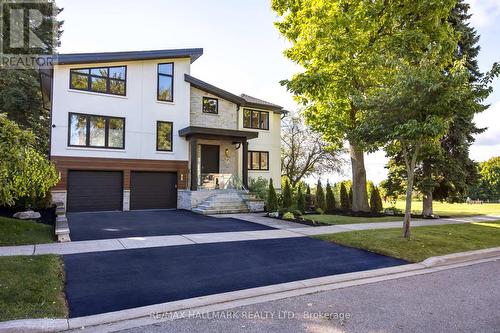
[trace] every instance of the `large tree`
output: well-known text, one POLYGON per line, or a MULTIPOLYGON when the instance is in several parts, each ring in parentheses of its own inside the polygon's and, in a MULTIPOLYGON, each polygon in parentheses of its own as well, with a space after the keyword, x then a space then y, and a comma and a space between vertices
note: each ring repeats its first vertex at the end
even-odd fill
POLYGON ((422 1, 405 0, 397 1, 378 0, 370 1, 346 0, 272 0, 272 7, 281 18, 276 24, 281 34, 293 44, 285 53, 287 57, 303 67, 304 71, 283 82, 305 107, 304 113, 309 124, 316 130, 322 133, 329 143, 340 145, 342 140, 347 140, 349 144, 352 169, 353 195, 352 210, 357 211, 369 211, 366 187, 366 175, 363 144, 355 134, 357 128, 365 123, 362 114, 364 101, 370 90, 383 84, 391 74, 393 67, 387 65, 387 53, 393 52, 395 44, 411 46, 438 43, 442 38, 441 30, 433 30, 437 18, 436 13, 441 11, 443 5, 430 0, 422 1), (420 34, 408 33, 412 31, 420 34))
POLYGON ((282 126, 281 163, 282 175, 287 177, 290 181, 293 188, 305 177, 313 175, 319 175, 323 173, 335 171, 340 171, 343 161, 341 157, 342 150, 336 149, 330 145, 323 139, 321 134, 314 131, 309 127, 304 124, 303 119, 299 116, 285 117, 282 126))
MULTIPOLYGON (((425 217, 433 215, 432 200, 460 201, 464 199, 468 185, 475 182, 477 175, 475 163, 469 158, 469 149, 474 140, 474 135, 480 133, 484 130, 477 127, 473 120, 475 114, 487 108, 479 103, 472 102, 458 105, 454 113, 447 131, 437 147, 427 147, 421 151, 422 159, 415 172, 415 186, 423 195, 423 203, 422 212, 425 217)), ((459 36, 458 44, 452 57, 456 60, 463 60, 469 74, 469 84, 475 85, 475 93, 469 96, 473 99, 483 99, 489 94, 488 87, 476 85, 484 76, 480 71, 476 59, 480 49, 478 44, 479 38, 476 31, 469 23, 471 15, 468 13, 470 6, 462 0, 459 0, 452 10, 448 20, 459 36)), ((400 154, 393 157, 388 163, 389 175, 388 181, 384 184, 389 193, 396 195, 403 194, 403 186, 406 176, 404 170, 404 159, 400 154)))
MULTIPOLYGON (((48 155, 48 146, 50 126, 50 113, 48 109, 44 107, 42 99, 40 80, 40 72, 35 68, 30 69, 0 69, 0 113, 6 114, 9 119, 14 121, 24 129, 30 129, 35 135, 35 148, 43 154, 48 155)), ((41 39, 45 46, 45 48, 37 50, 40 54, 53 54, 60 43, 60 37, 62 33, 62 21, 58 21, 56 17, 62 10, 58 8, 53 0, 47 0, 49 1, 37 3, 37 5, 44 14, 52 13, 52 15, 45 17, 36 34, 41 39)), ((5 34, 9 34, 6 14, 3 18, 3 26, 6 27, 5 34)), ((19 52, 23 53, 21 49, 19 52)))

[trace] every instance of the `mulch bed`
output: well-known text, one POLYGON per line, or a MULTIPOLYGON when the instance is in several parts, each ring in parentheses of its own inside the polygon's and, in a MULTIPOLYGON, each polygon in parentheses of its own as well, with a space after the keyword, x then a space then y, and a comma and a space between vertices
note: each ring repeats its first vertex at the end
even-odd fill
MULTIPOLYGON (((32 209, 35 211, 40 213, 41 214, 41 218, 34 220, 37 222, 50 225, 54 225, 55 223, 56 216, 55 211, 55 206, 53 206, 53 207, 41 209, 32 209)), ((4 217, 13 218, 13 215, 18 212, 25 211, 28 209, 23 209, 14 207, 10 207, 0 206, 0 216, 4 217)))

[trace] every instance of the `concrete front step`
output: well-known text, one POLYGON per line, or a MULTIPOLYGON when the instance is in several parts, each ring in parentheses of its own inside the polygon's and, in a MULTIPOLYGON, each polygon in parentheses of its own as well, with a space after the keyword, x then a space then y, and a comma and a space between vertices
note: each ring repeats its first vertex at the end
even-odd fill
POLYGON ((192 210, 192 211, 196 213, 204 215, 223 214, 243 213, 249 213, 249 209, 248 208, 240 209, 227 209, 223 208, 219 209, 202 209, 196 208, 192 210))

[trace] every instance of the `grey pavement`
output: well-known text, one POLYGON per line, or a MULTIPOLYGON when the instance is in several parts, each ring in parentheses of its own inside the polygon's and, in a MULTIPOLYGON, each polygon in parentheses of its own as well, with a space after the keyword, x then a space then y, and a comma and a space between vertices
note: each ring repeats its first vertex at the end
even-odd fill
MULTIPOLYGON (((278 333, 301 332, 317 333, 346 332, 500 332, 500 289, 498 285, 498 277, 500 273, 500 260, 426 274, 323 292, 235 308, 228 310, 203 314, 197 313, 184 313, 191 318, 161 321, 156 324, 123 331, 121 333, 191 332, 274 332, 278 333)), ((178 318, 179 313, 165 314, 164 318, 178 318)))
MULTIPOLYGON (((391 228, 398 228, 402 226, 402 222, 383 222, 348 224, 313 227, 266 217, 259 213, 255 214, 230 214, 231 218, 243 220, 277 228, 273 230, 242 231, 189 234, 162 236, 130 237, 111 239, 104 239, 85 241, 74 241, 66 243, 58 243, 0 247, 0 256, 25 255, 58 254, 62 255, 67 254, 122 250, 139 248, 173 246, 202 243, 215 243, 222 242, 301 237, 324 234, 346 232, 350 231, 391 228)), ((499 220, 500 216, 484 216, 436 219, 432 220, 412 220, 412 226, 424 226, 494 221, 499 220)), ((221 214, 221 218, 227 217, 221 214)))

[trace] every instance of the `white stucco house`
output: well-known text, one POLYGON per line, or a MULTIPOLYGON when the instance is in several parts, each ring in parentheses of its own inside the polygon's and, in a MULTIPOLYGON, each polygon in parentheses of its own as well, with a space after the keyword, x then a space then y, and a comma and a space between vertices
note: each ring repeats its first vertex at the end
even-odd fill
POLYGON ((273 178, 278 188, 280 183, 280 122, 284 111, 282 107, 247 95, 236 95, 191 76, 191 64, 203 54, 203 49, 177 49, 169 50, 101 53, 63 54, 56 56, 53 67, 42 79, 44 96, 51 109, 51 130, 50 157, 60 172, 61 180, 52 191, 53 200, 64 203, 68 212, 177 208, 195 210, 203 213, 235 211, 244 211, 251 208, 245 195, 249 177, 273 178))

